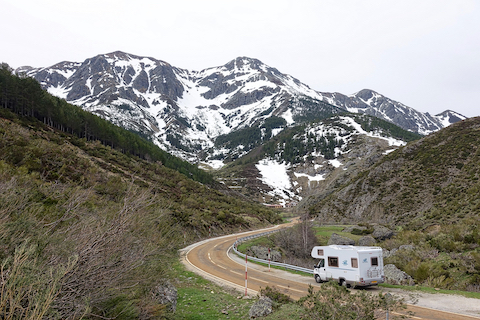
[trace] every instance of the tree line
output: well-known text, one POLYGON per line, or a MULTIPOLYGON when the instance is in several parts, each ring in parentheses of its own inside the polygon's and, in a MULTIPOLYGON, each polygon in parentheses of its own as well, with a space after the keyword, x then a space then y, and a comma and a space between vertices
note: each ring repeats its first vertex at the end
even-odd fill
POLYGON ((213 177, 208 173, 191 164, 172 155, 161 149, 152 142, 145 139, 132 132, 119 127, 95 115, 50 94, 41 88, 40 84, 34 78, 15 75, 7 64, 3 63, 0 67, 0 104, 2 108, 10 110, 21 118, 31 120, 35 119, 50 127, 88 141, 99 141, 104 145, 109 146, 127 154, 151 161, 160 162, 166 167, 176 170, 194 180, 204 183, 213 183, 213 177))

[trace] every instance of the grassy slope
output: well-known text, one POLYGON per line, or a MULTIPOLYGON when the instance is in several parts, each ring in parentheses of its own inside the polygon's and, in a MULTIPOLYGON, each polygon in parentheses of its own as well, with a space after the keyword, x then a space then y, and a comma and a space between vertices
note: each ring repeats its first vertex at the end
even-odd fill
MULTIPOLYGON (((279 221, 277 214, 257 204, 243 201, 196 182, 175 171, 164 166, 121 153, 97 142, 88 142, 70 135, 59 133, 42 124, 8 114, 12 120, 0 119, 0 236, 0 258, 3 265, 2 276, 13 275, 12 270, 17 270, 16 277, 10 276, 11 291, 23 292, 30 312, 36 312, 33 307, 35 299, 43 300, 43 305, 53 306, 49 314, 62 318, 82 314, 93 318, 93 314, 105 317, 135 318, 141 316, 158 316, 166 311, 152 298, 151 289, 175 275, 170 272, 169 261, 174 261, 179 248, 208 235, 208 228, 212 227, 212 235, 222 234, 238 228, 251 228, 279 221)), ((15 304, 0 301, 0 308, 15 304)))
POLYGON ((453 125, 412 143, 386 156, 371 169, 363 172, 355 180, 329 196, 311 206, 310 212, 316 214, 329 221, 347 222, 368 221, 407 225, 413 228, 444 222, 449 223, 470 217, 478 217, 480 210, 480 118, 472 118, 453 125))

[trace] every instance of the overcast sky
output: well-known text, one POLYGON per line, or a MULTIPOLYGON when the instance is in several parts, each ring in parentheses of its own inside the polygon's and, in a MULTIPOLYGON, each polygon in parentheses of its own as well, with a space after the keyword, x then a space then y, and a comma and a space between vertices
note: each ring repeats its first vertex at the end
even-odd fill
POLYGON ((399 1, 379 0, 293 0, 135 0, 0 0, 0 62, 5 62, 14 68, 25 65, 46 67, 62 61, 81 62, 96 55, 120 50, 133 54, 159 59, 181 68, 196 70, 222 65, 239 56, 256 58, 281 72, 289 74, 318 91, 351 94, 365 88, 371 89, 420 111, 435 114, 450 109, 469 117, 480 116, 480 0, 403 0, 399 1))

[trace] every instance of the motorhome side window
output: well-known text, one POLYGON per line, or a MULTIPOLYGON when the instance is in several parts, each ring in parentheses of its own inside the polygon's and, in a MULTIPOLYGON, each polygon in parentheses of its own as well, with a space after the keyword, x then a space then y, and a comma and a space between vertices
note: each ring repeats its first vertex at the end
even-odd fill
POLYGON ((328 257, 328 265, 331 267, 336 267, 340 266, 338 264, 338 257, 328 257))
POLYGON ((351 258, 351 266, 354 268, 358 268, 358 262, 357 258, 351 258))
POLYGON ((378 258, 376 257, 372 257, 371 260, 371 265, 374 266, 378 266, 378 258))
POLYGON ((324 250, 322 249, 317 249, 317 253, 319 256, 323 256, 324 254, 324 250))

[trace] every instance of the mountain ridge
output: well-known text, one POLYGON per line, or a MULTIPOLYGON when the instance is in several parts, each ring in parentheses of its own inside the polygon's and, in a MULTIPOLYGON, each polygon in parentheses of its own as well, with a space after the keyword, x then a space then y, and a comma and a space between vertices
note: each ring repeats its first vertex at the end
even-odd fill
POLYGON ((254 58, 238 57, 221 66, 192 71, 175 67, 161 60, 117 51, 89 58, 81 63, 65 62, 46 68, 20 68, 16 70, 35 78, 51 93, 86 109, 130 130, 143 133, 165 149, 193 162, 199 161, 199 151, 214 147, 214 140, 219 136, 250 126, 257 121, 272 116, 283 117, 289 126, 298 123, 301 115, 307 113, 309 118, 327 105, 342 111, 370 114, 394 123, 407 130, 424 134, 433 132, 456 120, 466 118, 456 113, 442 113, 441 117, 424 114, 368 89, 362 90, 352 95, 316 91, 292 76, 284 74, 254 58), (300 102, 305 99, 311 100, 310 111, 300 102))

